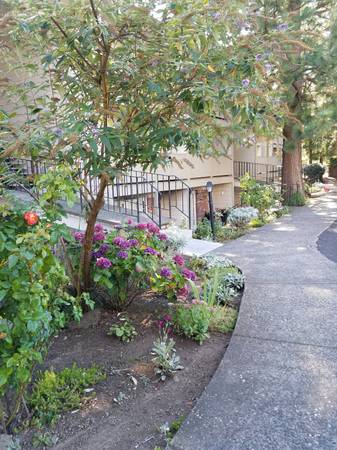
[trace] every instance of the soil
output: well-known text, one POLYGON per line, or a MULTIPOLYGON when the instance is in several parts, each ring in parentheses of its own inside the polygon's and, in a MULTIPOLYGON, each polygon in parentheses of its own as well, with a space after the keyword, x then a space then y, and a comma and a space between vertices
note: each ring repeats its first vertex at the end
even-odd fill
MULTIPOLYGON (((154 341, 158 336, 157 319, 167 312, 167 306, 162 299, 143 298, 133 304, 127 312, 138 332, 136 339, 129 343, 122 343, 116 337, 108 336, 107 331, 110 325, 116 321, 116 312, 97 310, 86 314, 80 324, 73 324, 55 337, 50 347, 44 368, 52 368, 57 371, 74 363, 81 367, 96 365, 103 367, 107 374, 106 380, 95 386, 96 397, 86 402, 79 410, 63 414, 55 427, 48 430, 59 439, 54 450, 129 450, 133 449, 152 450, 157 446, 165 448, 166 444, 165 437, 159 429, 162 425, 182 417, 186 417, 214 373, 230 341, 230 333, 224 334, 213 333, 202 345, 179 336, 174 336, 177 352, 185 369, 163 382, 157 380, 151 360, 151 349, 154 341)), ((32 436, 36 430, 28 430, 20 436, 23 449, 28 450, 33 448, 30 443, 32 436)))

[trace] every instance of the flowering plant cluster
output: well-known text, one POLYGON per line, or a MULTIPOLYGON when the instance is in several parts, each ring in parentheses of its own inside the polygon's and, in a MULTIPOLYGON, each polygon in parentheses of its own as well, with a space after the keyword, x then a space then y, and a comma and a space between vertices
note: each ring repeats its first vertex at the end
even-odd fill
MULTIPOLYGON (((91 254, 93 278, 97 285, 102 286, 108 293, 108 306, 117 309, 124 309, 138 296, 146 289, 150 289, 167 296, 171 300, 181 297, 186 298, 190 291, 190 284, 196 280, 196 274, 185 266, 185 259, 179 254, 172 256, 171 252, 167 252, 168 238, 154 223, 144 223, 134 224, 130 219, 126 224, 119 226, 108 233, 101 224, 96 224, 94 234, 92 256, 91 254)), ((73 246, 70 246, 70 251, 74 258, 75 264, 78 259, 79 250, 84 240, 84 234, 80 232, 73 232, 73 246)))

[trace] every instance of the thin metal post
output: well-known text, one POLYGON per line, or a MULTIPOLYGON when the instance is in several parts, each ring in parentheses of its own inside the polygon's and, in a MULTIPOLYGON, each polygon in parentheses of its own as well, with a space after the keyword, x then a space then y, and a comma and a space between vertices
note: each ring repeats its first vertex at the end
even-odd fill
POLYGON ((208 192, 209 205, 210 211, 210 219, 212 232, 213 238, 214 241, 215 239, 215 231, 214 214, 214 209, 212 192, 208 192))

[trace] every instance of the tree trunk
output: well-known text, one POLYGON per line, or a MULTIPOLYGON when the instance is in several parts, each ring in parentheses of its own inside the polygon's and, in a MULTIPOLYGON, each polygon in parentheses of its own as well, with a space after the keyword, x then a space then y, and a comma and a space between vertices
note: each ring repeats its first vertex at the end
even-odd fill
MULTIPOLYGON (((304 186, 302 172, 302 152, 301 143, 297 142, 294 150, 288 151, 284 150, 282 156, 282 195, 285 203, 287 204, 294 193, 301 193, 304 197, 304 186)), ((287 131, 285 126, 284 133, 287 131)))
POLYGON ((95 199, 92 203, 90 209, 87 219, 87 224, 84 239, 81 257, 80 272, 81 276, 78 278, 82 280, 82 286, 78 286, 78 292, 89 292, 91 285, 91 253, 94 233, 94 229, 98 214, 104 204, 104 193, 109 181, 109 178, 107 174, 103 173, 100 178, 100 182, 98 191, 97 195, 95 199))
MULTIPOLYGON (((302 107, 301 103, 303 98, 303 80, 301 76, 301 71, 297 71, 300 64, 300 57, 301 49, 297 53, 292 60, 290 60, 286 71, 285 78, 289 80, 289 77, 294 77, 289 87, 288 98, 288 109, 291 114, 284 126, 283 133, 284 138, 283 143, 282 188, 282 192, 285 203, 287 204, 294 193, 300 193, 304 198, 304 184, 302 174, 302 144, 301 137, 302 131, 301 123, 302 107)), ((289 0, 288 7, 289 14, 293 14, 300 11, 301 4, 301 0, 289 0)))

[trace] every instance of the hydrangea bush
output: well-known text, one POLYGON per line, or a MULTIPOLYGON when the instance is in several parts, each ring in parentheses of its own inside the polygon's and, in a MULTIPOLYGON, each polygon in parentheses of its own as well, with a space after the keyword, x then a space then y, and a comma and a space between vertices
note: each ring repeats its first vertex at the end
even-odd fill
MULTIPOLYGON (((184 258, 179 254, 172 255, 169 237, 164 233, 153 223, 144 223, 134 224, 131 220, 108 233, 100 223, 95 225, 94 241, 91 259, 93 278, 96 285, 105 289, 105 305, 120 310, 124 309, 147 289, 166 296, 171 300, 181 297, 186 298, 190 291, 191 285, 196 279, 195 273, 186 267, 184 258), (171 251, 167 251, 170 246, 171 251)), ((74 265, 78 264, 79 255, 84 236, 82 232, 73 232, 73 240, 69 246, 69 252, 72 257, 74 265)))

